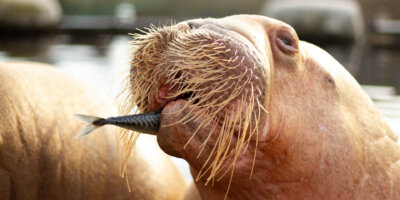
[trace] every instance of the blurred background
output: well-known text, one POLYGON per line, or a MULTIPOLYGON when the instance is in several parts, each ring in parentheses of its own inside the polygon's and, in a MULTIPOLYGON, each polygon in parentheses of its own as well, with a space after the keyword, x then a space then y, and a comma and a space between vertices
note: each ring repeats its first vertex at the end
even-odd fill
MULTIPOLYGON (((191 18, 204 17, 221 17, 234 14, 258 14, 279 19, 293 26, 301 39, 316 44, 326 50, 344 65, 363 86, 380 110, 387 118, 396 133, 400 132, 400 0, 247 0, 193 0, 189 1, 181 0, 0 0, 0 61, 19 60, 37 61, 52 64, 93 86, 106 92, 112 99, 116 95, 122 72, 129 67, 131 38, 128 34, 153 24, 157 26, 191 18)), ((180 160, 176 160, 186 177, 190 177, 186 165, 180 160)))

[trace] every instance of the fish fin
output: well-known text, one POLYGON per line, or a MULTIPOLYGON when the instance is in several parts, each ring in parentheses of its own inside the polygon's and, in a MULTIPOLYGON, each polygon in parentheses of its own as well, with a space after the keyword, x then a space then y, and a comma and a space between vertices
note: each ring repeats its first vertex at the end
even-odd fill
POLYGON ((97 129, 101 127, 101 125, 94 125, 93 123, 99 120, 103 119, 103 118, 92 116, 86 115, 82 115, 76 114, 75 117, 79 119, 88 123, 88 124, 76 137, 76 138, 80 138, 85 136, 89 134, 97 129))
POLYGON ((94 123, 96 121, 103 119, 103 118, 92 116, 87 115, 75 114, 74 116, 78 119, 79 119, 90 124, 94 123))

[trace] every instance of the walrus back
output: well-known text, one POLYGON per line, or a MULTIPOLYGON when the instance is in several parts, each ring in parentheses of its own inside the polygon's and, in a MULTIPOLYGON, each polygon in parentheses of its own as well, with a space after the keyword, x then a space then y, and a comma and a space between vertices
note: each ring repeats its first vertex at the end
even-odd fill
POLYGON ((103 128, 95 134, 82 139, 75 139, 75 136, 84 125, 74 118, 73 113, 83 113, 108 116, 112 114, 111 104, 100 99, 105 99, 94 92, 84 88, 81 84, 51 66, 31 63, 0 63, 0 190, 0 199, 180 199, 184 193, 186 186, 175 167, 168 157, 159 150, 154 140, 150 138, 143 138, 141 142, 146 145, 138 145, 135 157, 130 160, 128 168, 128 178, 132 192, 128 191, 125 179, 119 177, 119 163, 114 132, 110 127, 103 128), (151 151, 151 158, 145 155, 151 151))

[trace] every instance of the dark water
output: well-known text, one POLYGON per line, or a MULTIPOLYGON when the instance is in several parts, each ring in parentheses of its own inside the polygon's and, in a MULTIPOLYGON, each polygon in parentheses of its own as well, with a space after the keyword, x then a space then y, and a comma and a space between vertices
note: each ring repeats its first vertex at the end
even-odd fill
MULTIPOLYGON (((8 36, 0 35, 0 61, 15 60, 25 60, 48 63, 61 68, 80 78, 88 78, 79 74, 91 73, 95 73, 95 77, 90 79, 94 82, 108 83, 112 80, 108 75, 113 68, 117 67, 126 66, 129 62, 129 46, 130 36, 126 35, 92 34, 58 35, 60 34, 45 34, 8 36)), ((355 48, 350 44, 320 44, 320 46, 329 52, 351 72, 361 84, 394 86, 399 94, 400 91, 400 48, 385 48, 379 47, 375 48, 369 47, 355 48)))
POLYGON ((108 90, 106 91, 115 94, 110 85, 115 82, 115 78, 121 70, 129 65, 129 45, 130 37, 127 35, 111 35, 105 34, 75 35, 39 34, 41 35, 33 35, 0 37, 0 61, 11 61, 15 60, 20 61, 32 61, 46 63, 53 65, 69 73, 78 79, 83 80, 90 84, 108 90))
POLYGON ((397 94, 400 94, 400 46, 396 48, 382 48, 384 47, 370 49, 364 56, 362 68, 356 76, 359 82, 363 84, 384 85, 394 86, 397 90, 397 94))

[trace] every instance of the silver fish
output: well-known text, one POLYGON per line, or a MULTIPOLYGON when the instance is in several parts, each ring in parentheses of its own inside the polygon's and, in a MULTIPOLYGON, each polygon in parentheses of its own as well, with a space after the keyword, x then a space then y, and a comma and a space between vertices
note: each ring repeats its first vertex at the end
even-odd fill
POLYGON ((93 116, 76 114, 75 117, 79 119, 88 123, 88 125, 77 135, 77 139, 83 137, 89 134, 99 128, 105 125, 113 125, 121 127, 127 129, 139 132, 144 133, 155 135, 159 129, 161 109, 157 111, 155 111, 141 114, 122 116, 106 118, 102 118, 93 116))

